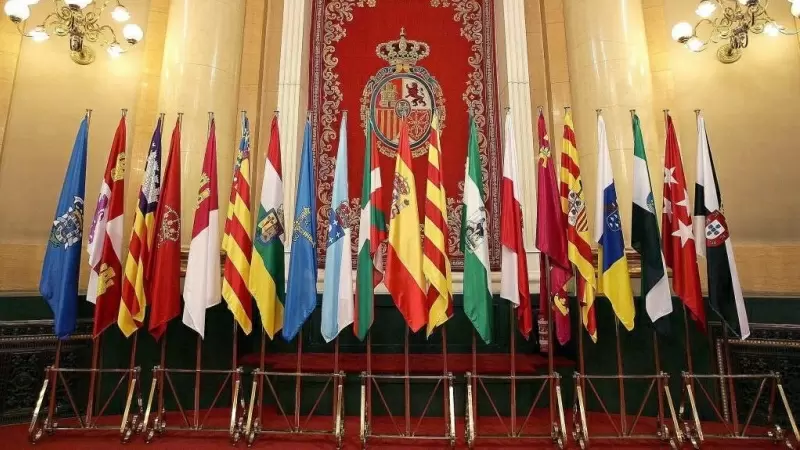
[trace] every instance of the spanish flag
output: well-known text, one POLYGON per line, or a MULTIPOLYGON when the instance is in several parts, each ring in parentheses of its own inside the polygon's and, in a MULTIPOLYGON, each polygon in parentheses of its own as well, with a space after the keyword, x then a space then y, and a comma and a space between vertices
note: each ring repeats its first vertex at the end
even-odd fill
POLYGON ((395 303, 413 332, 417 332, 427 323, 425 285, 425 281, 422 266, 422 250, 420 245, 419 216, 417 204, 415 180, 411 165, 412 158, 410 149, 408 125, 404 120, 400 132, 399 146, 396 162, 390 218, 385 284, 395 303))
POLYGON ((250 144, 249 121, 245 114, 242 125, 242 135, 234 169, 233 181, 222 247, 226 254, 223 273, 222 295, 237 322, 247 335, 252 331, 252 301, 248 287, 252 249, 251 231, 250 188, 250 144))
POLYGON ((634 326, 635 311, 627 261, 625 254, 622 227, 612 171, 605 124, 602 116, 598 115, 597 131, 599 155, 598 160, 595 225, 595 238, 598 244, 598 292, 603 293, 609 300, 616 315, 628 331, 632 330, 634 326))
POLYGON ((432 130, 428 153, 428 161, 424 227, 423 240, 423 273, 429 285, 427 295, 429 309, 428 313, 427 336, 431 335, 437 326, 443 325, 453 314, 452 278, 450 261, 447 252, 448 227, 446 217, 446 196, 442 180, 441 162, 438 117, 434 115, 431 126, 432 130))
POLYGON ((578 299, 580 303, 582 322, 586 331, 595 343, 597 339, 597 329, 594 306, 596 285, 595 272, 592 261, 591 240, 589 234, 587 212, 573 122, 571 113, 567 112, 564 119, 564 127, 561 157, 560 185, 562 210, 566 217, 567 228, 568 258, 575 268, 577 273, 576 279, 578 299))

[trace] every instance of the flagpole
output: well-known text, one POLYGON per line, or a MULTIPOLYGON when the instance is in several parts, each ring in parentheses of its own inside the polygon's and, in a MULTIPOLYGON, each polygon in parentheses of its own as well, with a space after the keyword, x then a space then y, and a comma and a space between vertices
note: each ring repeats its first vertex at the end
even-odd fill
MULTIPOLYGON (((476 399, 477 397, 477 378, 478 374, 477 369, 477 344, 476 331, 474 327, 472 329, 472 374, 473 376, 471 380, 472 386, 473 398, 476 399)), ((477 427, 478 418, 477 415, 477 403, 474 399, 471 404, 468 405, 468 407, 474 407, 474 411, 472 411, 472 419, 474 428, 472 431, 473 435, 477 427)))
POLYGON ((372 403, 371 401, 372 397, 371 396, 373 379, 372 378, 372 366, 371 361, 372 357, 371 348, 371 330, 367 330, 367 374, 368 374, 366 390, 367 402, 367 423, 372 424, 371 418, 372 419, 371 413, 372 411, 371 407, 372 403))
POLYGON ((448 361, 447 344, 446 323, 441 326, 442 336, 443 375, 443 383, 444 391, 443 389, 444 406, 443 415, 445 418, 445 428, 447 436, 455 432, 449 428, 450 420, 452 420, 449 411, 450 411, 449 398, 450 381, 448 373, 448 361))
POLYGON ((409 328, 405 327, 404 350, 404 362, 405 360, 404 368, 405 372, 404 383, 405 409, 405 435, 409 437, 411 433, 410 426, 410 391, 409 368, 409 328))
POLYGON ((62 340, 57 337, 57 341, 54 360, 54 363, 51 369, 48 373, 50 386, 50 401, 48 407, 48 412, 46 424, 47 427, 53 427, 53 417, 55 409, 56 395, 57 372, 60 365, 60 361, 62 345, 62 340))
POLYGON ((510 415, 511 429, 512 437, 516 435, 516 364, 516 327, 515 312, 513 304, 509 303, 510 317, 510 367, 510 376, 511 408, 510 415))
POLYGON ((551 288, 550 269, 551 269, 549 256, 544 255, 545 261, 545 277, 547 301, 546 300, 548 323, 548 329, 547 333, 548 339, 548 373, 550 377, 549 382, 549 402, 550 424, 556 423, 555 402, 555 386, 553 381, 554 369, 554 351, 553 328, 553 321, 552 312, 553 308, 551 292, 551 288))
MULTIPOLYGON (((338 390, 338 383, 342 381, 335 376, 333 379, 339 381, 334 383, 334 387, 332 399, 333 411, 332 409, 333 426, 336 430, 337 422, 341 418, 337 413, 339 405, 338 390)), ((338 334, 334 341, 334 366, 333 373, 338 375, 339 371, 339 337, 338 334)))
POLYGON ((157 375, 158 378, 157 383, 159 387, 158 406, 158 411, 156 415, 155 423, 159 426, 164 423, 163 415, 164 409, 164 374, 166 355, 167 333, 167 326, 165 323, 165 328, 161 338, 161 344, 159 368, 160 368, 157 375))
POLYGON ((627 423, 625 398, 624 381, 623 377, 624 375, 619 328, 619 318, 615 316, 615 334, 617 365, 619 389, 619 408, 620 414, 621 432, 623 436, 627 434, 627 423))
POLYGON ((297 341, 296 371, 295 388, 295 408, 294 412, 295 426, 295 430, 299 432, 300 426, 300 400, 301 378, 300 374, 302 367, 302 345, 303 333, 301 328, 298 334, 297 341))

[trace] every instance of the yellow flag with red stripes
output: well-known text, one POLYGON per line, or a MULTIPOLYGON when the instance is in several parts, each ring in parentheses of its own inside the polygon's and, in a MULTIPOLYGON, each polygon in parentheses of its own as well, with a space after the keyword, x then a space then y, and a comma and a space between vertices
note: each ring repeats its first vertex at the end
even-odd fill
POLYGON ((428 151, 428 160, 423 247, 423 273, 429 285, 427 295, 429 309, 428 313, 427 336, 431 335, 436 327, 443 325, 453 314, 453 296, 451 266, 447 251, 448 230, 447 223, 446 196, 442 181, 441 160, 441 148, 438 121, 438 117, 434 115, 431 126, 432 130, 428 151))
POLYGON ((222 296, 232 313, 236 321, 247 335, 252 331, 252 300, 248 286, 252 251, 250 181, 250 142, 249 121, 244 114, 242 128, 242 135, 234 168, 234 173, 222 247, 226 255, 223 273, 222 296))

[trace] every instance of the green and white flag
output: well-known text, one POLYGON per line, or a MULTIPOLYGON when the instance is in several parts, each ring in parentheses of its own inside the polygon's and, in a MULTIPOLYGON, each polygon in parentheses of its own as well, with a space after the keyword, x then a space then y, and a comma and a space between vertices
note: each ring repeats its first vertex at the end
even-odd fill
POLYGON ((468 152, 465 175, 461 223, 461 249, 464 254, 463 296, 465 313, 472 322, 483 341, 490 344, 492 337, 493 315, 492 295, 490 285, 489 251, 488 246, 488 219, 483 200, 482 175, 479 158, 477 129, 474 118, 470 117, 470 130, 468 152))
POLYGON ((665 334, 669 332, 667 316, 673 309, 666 268, 660 242, 660 235, 643 139, 638 116, 634 114, 633 118, 634 152, 633 194, 632 217, 632 246, 641 256, 641 296, 644 300, 644 306, 650 319, 658 332, 665 334))

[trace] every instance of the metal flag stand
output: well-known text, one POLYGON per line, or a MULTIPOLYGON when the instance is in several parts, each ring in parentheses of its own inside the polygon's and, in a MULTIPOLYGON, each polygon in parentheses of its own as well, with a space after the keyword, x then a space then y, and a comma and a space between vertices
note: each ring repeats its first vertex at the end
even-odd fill
POLYGON ((453 386, 454 377, 447 367, 447 348, 446 325, 442 325, 442 350, 443 366, 441 375, 410 375, 409 346, 409 328, 405 327, 404 346, 404 375, 386 374, 373 374, 371 364, 371 330, 367 343, 367 371, 361 373, 361 401, 360 438, 362 448, 366 448, 369 438, 381 439, 441 441, 447 442, 451 448, 455 448, 456 439, 453 397, 454 393, 453 386), (420 434, 419 429, 440 386, 442 386, 444 409, 444 434, 420 434), (404 427, 399 426, 384 395, 379 382, 402 380, 404 384, 404 427), (393 434, 374 434, 372 428, 372 397, 371 392, 374 387, 384 407, 395 430, 393 434), (416 421, 416 425, 412 429, 411 416, 411 382, 436 383, 427 399, 424 409, 416 421))
POLYGON ((265 370, 266 337, 262 336, 259 368, 253 371, 253 379, 250 400, 245 427, 248 447, 253 445, 259 434, 282 435, 323 436, 334 436, 337 450, 342 448, 344 432, 343 372, 339 370, 339 338, 334 339, 334 370, 330 373, 302 372, 302 353, 303 333, 301 328, 297 338, 297 349, 296 370, 292 372, 284 372, 265 370), (309 428, 309 424, 322 400, 327 395, 330 385, 334 385, 331 390, 333 410, 333 427, 327 430, 314 428, 309 428), (317 396, 311 409, 301 423, 301 393, 303 379, 325 381, 325 385, 317 396), (275 403, 279 413, 286 423, 284 428, 266 428, 262 410, 264 383, 268 387, 272 399, 275 403), (277 379, 288 379, 295 378, 294 401, 294 410, 291 418, 281 401, 276 384, 277 379), (258 407, 254 420, 254 404, 258 407))
MULTIPOLYGON (((620 338, 619 319, 615 317, 615 348, 617 367, 617 375, 602 375, 586 374, 583 340, 583 335, 579 336, 579 371, 573 375, 575 382, 575 393, 573 407, 573 437, 581 448, 589 448, 590 438, 617 441, 631 439, 655 439, 668 443, 672 449, 682 446, 682 436, 669 387, 669 375, 661 370, 658 337, 653 330, 653 350, 655 366, 655 373, 651 375, 626 375, 624 371, 620 338), (597 434, 591 435, 588 427, 586 390, 587 385, 600 406, 614 431, 610 434, 597 434), (631 424, 628 426, 627 406, 625 392, 625 380, 650 382, 631 424), (609 411, 603 398, 596 389, 595 382, 602 380, 617 380, 619 393, 619 421, 615 420, 609 411), (655 387, 658 406, 656 433, 633 433, 652 394, 655 387), (664 408, 664 400, 666 400, 675 433, 674 437, 670 432, 664 408)), ((595 111, 599 117, 602 112, 600 108, 595 111)), ((635 110, 630 110, 631 116, 635 115, 635 110)))
MULTIPOLYGON (((196 345, 196 360, 194 369, 180 369, 166 367, 166 357, 167 333, 161 337, 160 363, 152 368, 153 376, 144 417, 145 441, 150 442, 167 431, 182 431, 212 433, 227 433, 232 444, 237 444, 242 435, 245 409, 244 396, 241 387, 242 367, 238 366, 238 325, 234 317, 232 332, 232 364, 230 369, 202 369, 202 338, 198 333, 196 345), (232 386, 231 409, 228 428, 217 428, 206 426, 208 418, 230 380, 232 386), (172 374, 195 374, 194 398, 191 421, 181 402, 172 379, 172 374), (226 375, 212 402, 200 420, 200 390, 201 374, 214 375, 226 375), (167 427, 164 404, 165 380, 172 395, 183 424, 175 427, 167 427), (156 410, 152 409, 156 391, 158 392, 156 410), (151 411, 154 416, 150 422, 151 411)), ((209 111, 208 124, 209 131, 215 113, 209 111)), ((183 113, 178 112, 179 126, 182 126, 183 113)), ((246 112, 242 110, 242 119, 246 118, 246 112)))
MULTIPOLYGON (((561 375, 555 371, 552 339, 553 335, 552 314, 552 296, 548 300, 548 327, 547 334, 550 344, 548 348, 548 373, 544 375, 517 375, 516 370, 516 331, 515 318, 513 310, 511 316, 511 338, 510 345, 511 369, 509 375, 481 375, 477 373, 477 354, 475 332, 473 328, 472 358, 472 372, 467 372, 466 439, 468 447, 472 449, 477 438, 533 440, 550 440, 560 448, 565 448, 567 444, 566 426, 560 385, 561 375), (479 433, 477 426, 478 415, 477 404, 478 384, 489 401, 495 415, 505 430, 503 434, 487 434, 479 433), (483 380, 510 380, 511 409, 509 426, 507 426, 483 380), (542 382, 521 425, 517 427, 517 417, 516 392, 517 382, 542 382), (547 432, 537 434, 524 432, 534 410, 538 406, 546 387, 549 391, 549 419, 547 432)), ((547 292, 550 293, 550 260, 545 256, 547 292)))
MULTIPOLYGON (((28 431, 28 435, 30 443, 37 443, 45 434, 52 435, 57 431, 65 430, 94 431, 119 430, 122 443, 129 441, 133 434, 141 429, 140 419, 142 402, 140 386, 140 367, 134 365, 138 337, 136 332, 131 345, 129 368, 120 369, 102 369, 101 353, 102 345, 101 336, 94 336, 92 340, 92 362, 90 368, 68 368, 60 367, 61 352, 63 341, 58 340, 53 364, 45 369, 44 381, 35 405, 28 431), (125 381, 127 381, 126 407, 119 425, 100 425, 97 419, 103 417, 108 407, 125 381), (84 418, 81 414, 64 374, 85 374, 89 374, 89 391, 84 418), (71 419, 77 420, 77 425, 69 426, 59 426, 56 417, 56 392, 59 387, 59 380, 63 387, 72 411, 71 419), (101 408, 95 413, 95 404, 102 400, 97 388, 104 373, 120 377, 101 408), (49 387, 50 391, 46 417, 43 422, 40 413, 49 387), (130 407, 135 394, 140 411, 131 413, 130 407)), ((87 125, 91 122, 92 109, 86 109, 87 125)), ((128 109, 122 109, 122 118, 126 117, 128 109)))

